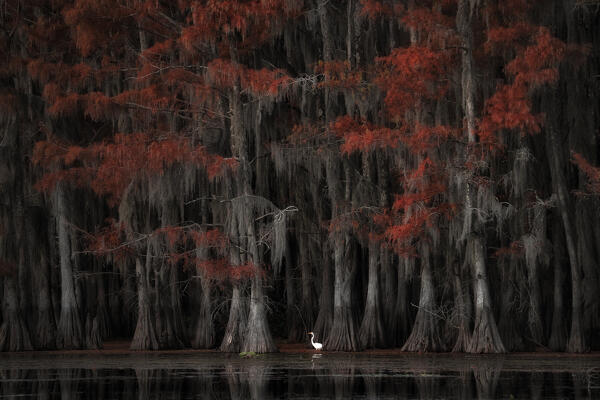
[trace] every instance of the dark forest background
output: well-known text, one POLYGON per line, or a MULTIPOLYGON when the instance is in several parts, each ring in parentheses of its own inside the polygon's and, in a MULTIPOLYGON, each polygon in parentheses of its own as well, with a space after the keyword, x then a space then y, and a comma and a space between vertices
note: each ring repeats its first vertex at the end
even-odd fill
POLYGON ((276 352, 275 337, 306 344, 310 330, 327 350, 354 351, 371 348, 401 347, 405 351, 505 352, 547 349, 579 353, 600 349, 600 210, 599 133, 600 121, 600 2, 567 0, 297 0, 51 0, 0 0, 0 351, 99 348, 105 340, 131 339, 131 349, 217 348, 226 352, 276 352))

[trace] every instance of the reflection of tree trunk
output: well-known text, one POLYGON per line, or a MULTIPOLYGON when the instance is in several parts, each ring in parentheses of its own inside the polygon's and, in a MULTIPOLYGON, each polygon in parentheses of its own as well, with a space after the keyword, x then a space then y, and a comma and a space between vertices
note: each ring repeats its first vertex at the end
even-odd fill
POLYGON ((82 369, 65 369, 67 370, 62 370, 58 373, 60 384, 60 396, 61 400, 68 400, 80 398, 79 397, 80 390, 79 385, 82 375, 82 369))
POLYGON ((229 398, 233 400, 238 400, 245 399, 249 398, 249 393, 247 393, 246 387, 242 383, 242 374, 240 370, 235 368, 232 365, 228 364, 225 367, 224 371, 228 385, 229 391, 229 398))
POLYGON ((414 324, 410 335, 403 346, 402 351, 420 352, 443 351, 444 345, 441 336, 438 316, 434 315, 436 306, 436 296, 435 285, 433 279, 429 249, 428 244, 422 244, 421 260, 421 284, 418 309, 414 324))
POLYGON ((544 376, 544 372, 532 372, 530 375, 530 388, 531 390, 530 395, 530 399, 534 400, 535 399, 543 399, 544 376))
POLYGON ((249 399, 260 400, 269 398, 268 394, 267 385, 268 381, 269 369, 261 365, 248 365, 245 372, 245 377, 247 381, 248 386, 250 395, 249 399))
POLYGON ((361 369, 358 374, 358 375, 363 377, 365 388, 366 399, 379 399, 383 393, 382 388, 383 379, 380 378, 381 371, 377 369, 361 369))
MULTIPOLYGON (((335 393, 334 399, 346 399, 351 398, 353 394, 354 378, 355 372, 353 367, 341 367, 334 367, 329 371, 333 377, 333 385, 335 393)), ((352 360, 349 360, 349 364, 351 364, 352 360)))
POLYGON ((503 363, 503 359, 486 361, 482 360, 480 362, 474 364, 472 368, 475 379, 477 391, 477 397, 481 399, 491 399, 496 397, 495 394, 502 368, 503 363))

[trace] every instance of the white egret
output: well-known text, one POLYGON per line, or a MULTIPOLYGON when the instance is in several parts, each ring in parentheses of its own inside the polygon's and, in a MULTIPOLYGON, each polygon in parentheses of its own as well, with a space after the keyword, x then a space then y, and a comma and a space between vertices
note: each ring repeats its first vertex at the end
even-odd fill
POLYGON ((323 346, 321 343, 318 343, 314 342, 314 333, 312 332, 308 332, 309 335, 311 335, 311 343, 313 347, 317 350, 321 350, 323 346))

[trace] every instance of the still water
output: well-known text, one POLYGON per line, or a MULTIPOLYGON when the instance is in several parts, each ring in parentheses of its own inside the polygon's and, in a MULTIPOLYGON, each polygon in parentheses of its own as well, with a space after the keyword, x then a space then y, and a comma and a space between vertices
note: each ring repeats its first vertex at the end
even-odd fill
POLYGON ((330 353, 318 354, 274 354, 245 359, 233 354, 211 353, 175 354, 132 354, 62 355, 42 354, 0 354, 0 399, 278 399, 354 398, 363 399, 462 399, 493 398, 600 399, 600 355, 579 357, 528 355, 488 356, 403 354, 397 355, 349 354, 330 353))

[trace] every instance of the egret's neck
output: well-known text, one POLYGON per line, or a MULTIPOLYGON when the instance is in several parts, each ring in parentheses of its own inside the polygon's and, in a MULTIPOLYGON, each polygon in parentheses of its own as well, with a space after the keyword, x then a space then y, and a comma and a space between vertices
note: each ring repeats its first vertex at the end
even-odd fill
POLYGON ((311 333, 311 342, 314 346, 314 334, 311 333))

